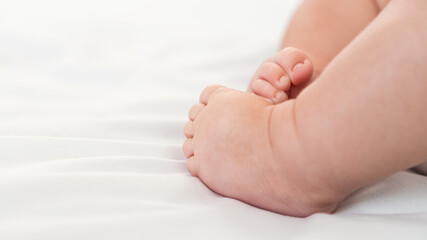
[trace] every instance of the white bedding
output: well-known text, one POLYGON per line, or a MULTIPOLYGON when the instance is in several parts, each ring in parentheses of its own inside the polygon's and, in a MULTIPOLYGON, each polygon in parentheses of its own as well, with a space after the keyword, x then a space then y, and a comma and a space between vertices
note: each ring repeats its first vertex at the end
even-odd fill
POLYGON ((0 0, 0 239, 273 239, 427 239, 427 178, 410 172, 402 172, 357 192, 344 201, 334 215, 316 214, 303 220, 271 213, 213 193, 197 179, 190 176, 185 167, 185 159, 181 153, 182 131, 188 108, 196 102, 203 87, 214 82, 243 90, 258 64, 276 50, 286 22, 298 1, 227 0, 213 1, 181 0, 140 0, 105 1, 97 0, 60 1, 0 0))

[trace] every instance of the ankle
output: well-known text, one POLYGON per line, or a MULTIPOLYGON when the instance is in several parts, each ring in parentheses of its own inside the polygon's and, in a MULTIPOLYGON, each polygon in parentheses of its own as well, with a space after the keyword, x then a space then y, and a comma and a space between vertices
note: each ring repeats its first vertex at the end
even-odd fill
POLYGON ((324 163, 321 159, 315 159, 311 156, 317 156, 308 152, 298 130, 298 126, 294 114, 295 100, 290 100, 274 106, 270 118, 270 131, 272 150, 277 161, 276 182, 277 189, 284 189, 281 197, 287 204, 292 205, 292 215, 295 216, 305 217, 317 212, 324 212, 329 213, 333 212, 338 204, 344 197, 331 184, 330 174, 325 172, 324 163))

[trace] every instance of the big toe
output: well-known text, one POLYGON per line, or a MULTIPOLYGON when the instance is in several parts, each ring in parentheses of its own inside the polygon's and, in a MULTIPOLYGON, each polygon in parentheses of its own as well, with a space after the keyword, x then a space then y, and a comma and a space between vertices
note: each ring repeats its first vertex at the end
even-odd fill
POLYGON ((221 89, 225 89, 225 87, 220 85, 211 85, 207 87, 202 91, 202 92, 199 98, 201 104, 207 105, 211 96, 216 92, 221 89))
POLYGON ((272 57, 272 60, 278 64, 282 67, 289 77, 293 85, 301 85, 309 81, 313 73, 313 65, 311 61, 306 54, 302 51, 296 48, 289 47, 283 49, 272 57))

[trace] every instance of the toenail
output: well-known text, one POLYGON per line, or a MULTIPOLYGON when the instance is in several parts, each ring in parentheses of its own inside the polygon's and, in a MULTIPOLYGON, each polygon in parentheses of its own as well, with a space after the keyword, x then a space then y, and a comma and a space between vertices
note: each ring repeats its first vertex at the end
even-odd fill
POLYGON ((288 98, 287 97, 286 93, 282 92, 283 91, 278 91, 276 94, 274 99, 273 100, 274 103, 279 103, 284 101, 288 98))
POLYGON ((304 66, 304 63, 298 62, 300 63, 295 64, 293 70, 294 71, 296 71, 296 69, 304 66))
POLYGON ((279 81, 280 87, 281 85, 282 90, 286 91, 289 90, 284 88, 288 88, 288 86, 290 83, 289 79, 287 75, 285 75, 281 77, 279 81))

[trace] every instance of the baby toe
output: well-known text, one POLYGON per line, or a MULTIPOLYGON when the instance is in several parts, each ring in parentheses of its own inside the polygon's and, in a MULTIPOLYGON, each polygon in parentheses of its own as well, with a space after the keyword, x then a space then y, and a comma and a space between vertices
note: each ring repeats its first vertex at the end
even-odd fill
POLYGON ((276 104, 281 103, 287 100, 288 98, 288 97, 287 93, 280 91, 278 91, 275 96, 272 100, 273 103, 276 104))
POLYGON ((201 104, 196 104, 192 106, 188 114, 189 119, 192 121, 194 121, 195 118, 196 120, 197 115, 204 109, 205 105, 201 104))
POLYGON ((292 83, 295 85, 300 85, 305 83, 309 81, 313 73, 313 67, 311 62, 309 59, 305 59, 304 62, 300 62, 294 65, 292 73, 293 73, 293 79, 292 83))
POLYGON ((190 138, 192 138, 194 136, 193 121, 189 121, 185 124, 184 128, 183 132, 184 132, 185 137, 190 138))
POLYGON ((214 94, 217 90, 222 89, 226 88, 220 85, 212 85, 207 87, 203 90, 203 91, 200 96, 200 103, 205 104, 205 105, 208 104, 209 99, 213 93, 214 94))
POLYGON ((306 54, 302 51, 295 48, 289 47, 285 48, 273 56, 270 60, 275 62, 283 68, 293 85, 300 85, 309 81, 313 73, 313 67, 312 63, 306 54))
POLYGON ((266 61, 260 66, 254 76, 254 80, 258 79, 262 79, 267 81, 272 85, 279 90, 284 91, 288 91, 291 85, 291 83, 286 73, 281 66, 280 67, 277 63, 273 62, 266 61))
POLYGON ((188 158, 186 164, 187 168, 191 175, 197 177, 199 175, 198 172, 198 164, 199 164, 196 159, 195 156, 192 156, 188 158))
POLYGON ((184 154, 186 158, 188 158, 194 155, 194 153, 192 141, 193 139, 191 138, 189 138, 185 140, 182 147, 183 151, 184 154))
POLYGON ((268 82, 264 80, 260 79, 258 79, 253 82, 253 84, 252 88, 254 93, 258 95, 266 98, 270 100, 274 103, 279 103, 284 101, 288 98, 286 93, 282 91, 277 89, 268 82))

